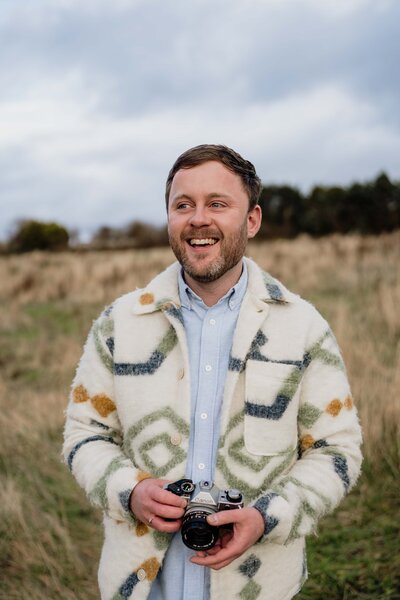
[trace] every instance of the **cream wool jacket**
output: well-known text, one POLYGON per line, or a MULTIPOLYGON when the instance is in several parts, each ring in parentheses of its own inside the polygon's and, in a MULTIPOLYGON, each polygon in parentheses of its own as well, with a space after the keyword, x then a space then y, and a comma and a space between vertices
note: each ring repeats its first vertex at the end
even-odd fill
MULTIPOLYGON (((264 536, 240 557, 221 570, 211 572, 211 600, 231 598, 274 600, 289 600, 298 592, 307 575, 304 537, 315 530, 320 517, 333 509, 356 481, 361 463, 360 428, 341 356, 330 328, 314 307, 289 291, 249 259, 245 259, 248 266, 248 288, 241 307, 233 342, 224 392, 215 480, 220 488, 235 487, 242 491, 247 505, 254 505, 263 515, 265 526, 264 536)), ((161 565, 170 540, 169 534, 159 533, 136 520, 129 510, 129 496, 136 483, 149 476, 177 480, 185 475, 190 419, 190 390, 188 352, 179 299, 177 277, 180 267, 176 262, 146 287, 121 297, 93 323, 73 384, 67 414, 63 453, 67 464, 92 503, 103 510, 105 535, 99 570, 99 584, 102 600, 145 600, 161 565)))

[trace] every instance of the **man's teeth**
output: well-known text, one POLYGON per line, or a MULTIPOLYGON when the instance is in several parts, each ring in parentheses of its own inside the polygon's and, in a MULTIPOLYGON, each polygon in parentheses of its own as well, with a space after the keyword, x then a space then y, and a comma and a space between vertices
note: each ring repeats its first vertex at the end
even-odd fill
POLYGON ((217 240, 210 238, 203 238, 201 239, 191 239, 189 243, 193 246, 198 245, 214 245, 217 241, 217 240))

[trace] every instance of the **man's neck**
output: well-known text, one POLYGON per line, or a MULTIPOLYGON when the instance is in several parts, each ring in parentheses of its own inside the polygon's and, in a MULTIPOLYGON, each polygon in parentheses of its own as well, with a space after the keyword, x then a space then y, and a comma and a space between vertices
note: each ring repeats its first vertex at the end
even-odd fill
POLYGON ((200 297, 206 305, 210 307, 214 305, 239 281, 243 268, 243 261, 238 261, 240 262, 215 281, 207 282, 200 282, 194 279, 184 271, 183 276, 185 281, 192 291, 200 297))

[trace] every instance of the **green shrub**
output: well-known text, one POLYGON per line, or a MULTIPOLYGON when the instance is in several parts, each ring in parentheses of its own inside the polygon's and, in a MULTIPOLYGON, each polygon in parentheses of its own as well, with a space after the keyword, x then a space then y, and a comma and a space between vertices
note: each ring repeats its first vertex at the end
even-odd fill
POLYGON ((9 251, 18 253, 27 252, 34 250, 45 250, 54 251, 65 250, 68 246, 69 238, 69 234, 66 228, 54 222, 48 223, 32 220, 24 220, 18 224, 16 230, 9 240, 8 245, 9 251))

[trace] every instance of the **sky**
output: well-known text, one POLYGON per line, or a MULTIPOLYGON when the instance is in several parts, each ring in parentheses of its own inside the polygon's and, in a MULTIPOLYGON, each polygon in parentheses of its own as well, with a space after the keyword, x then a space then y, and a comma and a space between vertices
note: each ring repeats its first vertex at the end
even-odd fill
POLYGON ((180 153, 200 143, 228 144, 252 163, 265 184, 290 184, 306 192, 314 185, 346 184, 374 179, 383 169, 392 179, 400 180, 400 0, 231 0, 145 0, 2 0, 0 7, 0 240, 9 237, 18 219, 29 218, 62 223, 86 240, 101 224, 119 227, 135 220, 161 225, 165 222, 164 189, 167 173, 180 153))

